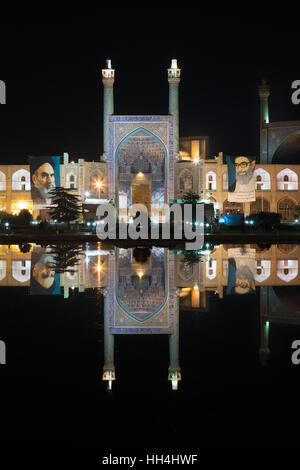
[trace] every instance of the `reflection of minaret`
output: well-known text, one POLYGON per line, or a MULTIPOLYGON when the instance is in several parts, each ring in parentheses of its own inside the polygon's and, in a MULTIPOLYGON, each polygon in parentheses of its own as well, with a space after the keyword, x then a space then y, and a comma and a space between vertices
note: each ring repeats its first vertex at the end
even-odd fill
POLYGON ((259 86, 260 108, 260 163, 265 164, 263 163, 268 163, 268 154, 267 129, 265 125, 269 123, 269 109, 268 100, 270 93, 270 86, 266 84, 266 80, 264 78, 259 86))
POLYGON ((169 114, 174 116, 174 155, 175 159, 179 159, 179 85, 180 81, 181 69, 178 68, 176 59, 172 59, 171 66, 168 70, 169 94, 169 114))
POLYGON ((109 58, 106 62, 106 68, 102 70, 102 81, 104 86, 103 107, 103 150, 102 161, 107 161, 109 152, 109 129, 108 125, 109 121, 109 116, 114 114, 114 102, 113 89, 115 74, 115 70, 111 66, 111 61, 109 58))
POLYGON ((269 321, 267 321, 268 307, 268 286, 261 286, 260 289, 260 338, 261 338, 260 342, 260 346, 259 355, 262 365, 265 366, 270 357, 269 340, 269 321))
POLYGON ((168 378, 172 383, 172 389, 176 391, 178 387, 178 383, 181 379, 181 369, 179 363, 179 289, 175 289, 174 296, 174 329, 173 333, 169 337, 169 349, 170 363, 168 371, 168 378))
POLYGON ((115 379, 114 353, 114 336, 109 331, 109 292, 106 288, 103 290, 104 300, 104 358, 103 375, 102 380, 107 382, 107 386, 108 390, 112 390, 112 383, 115 379))

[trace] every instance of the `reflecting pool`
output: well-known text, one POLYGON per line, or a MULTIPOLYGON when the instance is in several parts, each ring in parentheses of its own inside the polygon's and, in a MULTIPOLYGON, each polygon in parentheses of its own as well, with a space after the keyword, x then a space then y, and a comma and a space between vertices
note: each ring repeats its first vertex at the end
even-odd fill
POLYGON ((155 247, 120 248, 96 243, 83 245, 67 244, 39 246, 34 244, 0 245, 0 289, 2 304, 0 315, 0 340, 5 347, 5 364, 0 366, 2 397, 5 413, 5 440, 9 447, 52 449, 63 448, 103 450, 108 449, 139 449, 169 446, 176 449, 289 447, 297 439, 292 427, 298 423, 299 411, 297 382, 300 366, 292 362, 293 342, 300 339, 300 245, 208 245, 200 252, 173 250, 155 247))

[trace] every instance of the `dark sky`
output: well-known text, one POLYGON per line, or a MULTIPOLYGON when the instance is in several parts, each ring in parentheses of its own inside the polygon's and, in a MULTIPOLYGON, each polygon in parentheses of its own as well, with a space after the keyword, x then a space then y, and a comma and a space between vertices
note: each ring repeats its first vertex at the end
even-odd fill
POLYGON ((0 107, 0 164, 24 163, 29 155, 59 155, 66 151, 74 158, 82 157, 88 160, 97 160, 102 152, 102 90, 101 69, 109 56, 116 71, 115 92, 115 114, 168 114, 168 86, 166 69, 170 66, 171 59, 176 57, 182 70, 182 79, 180 87, 180 136, 206 135, 210 137, 211 155, 223 150, 227 154, 257 154, 259 147, 259 102, 256 88, 264 75, 271 86, 270 109, 271 121, 300 119, 300 107, 291 103, 291 82, 300 78, 298 24, 288 17, 256 19, 232 16, 202 16, 199 11, 189 10, 188 14, 174 10, 172 16, 159 17, 157 12, 147 15, 144 10, 132 15, 118 9, 119 16, 115 19, 113 10, 89 16, 76 16, 36 21, 8 22, 0 30, 0 79, 7 83, 7 104, 0 107))

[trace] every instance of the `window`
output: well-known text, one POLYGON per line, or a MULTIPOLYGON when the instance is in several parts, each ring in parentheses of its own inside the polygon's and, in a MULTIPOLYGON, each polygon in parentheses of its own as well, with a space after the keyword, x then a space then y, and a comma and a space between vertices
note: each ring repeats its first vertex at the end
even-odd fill
POLYGON ((5 191, 6 189, 6 175, 2 172, 0 170, 0 191, 5 191))
POLYGON ((277 207, 277 211, 281 216, 281 220, 284 221, 294 221, 295 214, 294 207, 296 206, 296 202, 288 198, 284 198, 279 201, 277 207))
POLYGON ((298 175, 292 170, 288 168, 285 168, 278 173, 276 177, 277 189, 279 191, 297 191, 298 189, 298 175))
POLYGON ((255 179, 255 187, 256 191, 269 191, 271 188, 271 182, 270 175, 267 171, 262 168, 258 168, 254 171, 255 179))
POLYGON ((66 176, 66 188, 72 189, 76 189, 76 185, 77 179, 76 175, 72 173, 68 173, 66 176))
POLYGON ((185 192, 193 189, 193 177, 192 173, 189 170, 185 169, 187 170, 183 170, 179 177, 179 184, 180 192, 184 193, 185 192))
POLYGON ((30 175, 29 171, 24 169, 21 169, 12 174, 12 190, 14 191, 18 191, 23 190, 28 191, 31 189, 30 182, 30 175))
POLYGON ((298 260, 296 259, 285 259, 283 260, 277 260, 277 274, 278 278, 287 283, 294 279, 298 276, 298 260))
POLYGON ((214 171, 209 171, 206 176, 206 189, 209 191, 216 191, 216 173, 212 172, 214 171))

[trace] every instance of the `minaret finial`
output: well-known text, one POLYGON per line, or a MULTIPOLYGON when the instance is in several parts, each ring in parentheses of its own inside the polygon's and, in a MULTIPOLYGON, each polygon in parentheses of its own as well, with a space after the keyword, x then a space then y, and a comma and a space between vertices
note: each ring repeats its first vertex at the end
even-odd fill
POLYGON ((171 66, 168 70, 168 78, 171 79, 177 79, 180 81, 181 70, 182 69, 178 68, 177 59, 172 59, 171 62, 171 66))
POLYGON ((114 115, 114 103, 113 88, 115 77, 115 69, 112 68, 111 59, 106 59, 106 68, 102 68, 102 82, 104 86, 103 112, 103 153, 101 157, 101 161, 107 161, 109 152, 109 116, 114 115))

